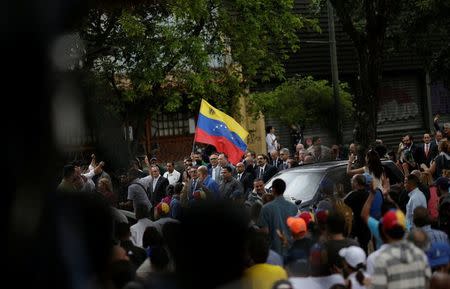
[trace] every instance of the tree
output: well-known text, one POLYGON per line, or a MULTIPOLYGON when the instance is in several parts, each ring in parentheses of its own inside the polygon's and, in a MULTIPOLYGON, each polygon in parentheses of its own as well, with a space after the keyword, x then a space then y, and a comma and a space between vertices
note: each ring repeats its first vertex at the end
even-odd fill
MULTIPOLYGON (((319 124, 324 128, 332 129, 334 126, 333 119, 327 116, 333 115, 334 106, 333 89, 330 85, 327 80, 315 80, 310 76, 305 77, 298 77, 290 79, 278 86, 272 91, 254 93, 250 95, 251 111, 253 115, 258 116, 260 111, 267 116, 271 116, 276 117, 288 125, 307 125, 319 124)), ((341 111, 345 113, 343 118, 348 118, 352 116, 352 107, 351 96, 348 92, 348 88, 346 84, 340 83, 340 97, 341 111)))
POLYGON ((399 13, 404 1, 390 1, 386 0, 374 1, 352 1, 330 0, 335 9, 344 30, 349 36, 353 43, 357 52, 358 66, 358 85, 354 101, 357 124, 355 128, 356 133, 355 138, 364 148, 376 139, 377 133, 377 118, 378 102, 377 91, 382 78, 383 60, 383 54, 385 50, 385 43, 387 28, 393 20, 399 13))
MULTIPOLYGON (((329 0, 335 9, 339 20, 344 30, 351 40, 357 53, 358 69, 357 84, 354 101, 356 125, 355 130, 355 140, 365 148, 376 139, 377 131, 377 112, 379 102, 377 92, 382 77, 383 61, 390 52, 394 52, 403 47, 415 47, 417 52, 423 57, 423 62, 431 71, 440 76, 444 73, 448 78, 449 68, 445 61, 448 57, 450 49, 448 45, 449 27, 449 21, 450 3, 446 0, 431 1, 427 0, 399 1, 379 0, 375 1, 343 0, 329 0)), ((321 7, 325 5, 325 0, 313 0, 314 5, 321 7)))
MULTIPOLYGON (((85 60, 82 69, 86 76, 86 85, 99 101, 117 114, 126 123, 134 127, 135 139, 139 139, 143 132, 142 127, 145 119, 149 114, 176 111, 180 109, 197 111, 202 97, 228 112, 237 111, 237 98, 254 83, 254 79, 268 80, 273 78, 282 79, 284 74, 282 62, 287 59, 288 53, 297 49, 299 41, 296 31, 301 28, 314 22, 293 14, 293 0, 231 0, 227 1, 215 0, 172 0, 170 1, 147 1, 122 8, 114 5, 109 9, 101 8, 91 10, 79 32, 87 47, 85 60)), ((130 150, 130 155, 136 151, 137 141, 130 150)))
POLYGON ((437 0, 433 1, 427 0, 421 1, 412 1, 400 15, 397 19, 396 33, 391 33, 395 36, 394 41, 396 47, 412 47, 418 54, 422 58, 425 68, 430 72, 433 79, 442 80, 448 87, 450 84, 450 47, 448 39, 450 38, 450 8, 450 1, 444 0, 437 0))

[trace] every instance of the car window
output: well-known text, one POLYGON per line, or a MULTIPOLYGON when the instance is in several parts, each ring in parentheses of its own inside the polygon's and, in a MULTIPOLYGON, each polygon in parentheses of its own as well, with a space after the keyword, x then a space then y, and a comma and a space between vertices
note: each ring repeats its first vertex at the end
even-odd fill
POLYGON ((347 175, 346 171, 346 167, 338 167, 328 172, 323 181, 321 182, 327 181, 331 182, 333 186, 333 193, 338 193, 338 196, 343 197, 349 192, 351 191, 351 178, 347 175))
POLYGON ((286 171, 273 177, 266 185, 266 189, 270 190, 273 180, 279 178, 285 181, 287 186, 284 194, 285 198, 289 199, 293 201, 302 200, 302 203, 313 199, 323 175, 323 173, 319 172, 304 172, 286 171))

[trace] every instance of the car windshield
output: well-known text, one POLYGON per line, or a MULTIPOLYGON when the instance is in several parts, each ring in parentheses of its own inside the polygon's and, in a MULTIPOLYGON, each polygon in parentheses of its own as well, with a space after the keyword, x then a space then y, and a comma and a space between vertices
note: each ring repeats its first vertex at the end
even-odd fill
POLYGON ((273 177, 266 185, 266 189, 270 189, 272 185, 272 180, 279 178, 285 181, 287 186, 284 195, 284 197, 293 201, 301 200, 303 203, 312 199, 316 192, 323 174, 319 172, 296 172, 294 171, 290 172, 286 171, 273 177))

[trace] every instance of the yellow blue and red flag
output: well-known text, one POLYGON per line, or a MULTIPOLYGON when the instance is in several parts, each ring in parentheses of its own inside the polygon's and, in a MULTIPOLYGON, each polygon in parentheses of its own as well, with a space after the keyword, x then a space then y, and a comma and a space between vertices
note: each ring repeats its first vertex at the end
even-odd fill
POLYGON ((202 99, 194 140, 196 142, 209 144, 214 146, 218 152, 222 152, 226 154, 231 163, 235 164, 241 160, 247 148, 245 141, 249 133, 231 117, 223 112, 215 108, 206 101, 202 99))

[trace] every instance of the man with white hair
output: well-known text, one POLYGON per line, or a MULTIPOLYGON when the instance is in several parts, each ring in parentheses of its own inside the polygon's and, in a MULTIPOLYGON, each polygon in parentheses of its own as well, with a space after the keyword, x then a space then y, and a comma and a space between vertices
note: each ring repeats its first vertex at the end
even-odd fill
POLYGON ((280 155, 281 163, 278 167, 279 171, 284 170, 290 167, 288 165, 289 154, 289 150, 290 149, 284 148, 280 150, 280 155))
POLYGON ((282 162, 279 156, 279 154, 277 150, 274 150, 270 151, 270 156, 271 160, 270 164, 278 169, 279 169, 280 166, 282 162))

